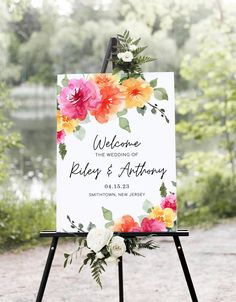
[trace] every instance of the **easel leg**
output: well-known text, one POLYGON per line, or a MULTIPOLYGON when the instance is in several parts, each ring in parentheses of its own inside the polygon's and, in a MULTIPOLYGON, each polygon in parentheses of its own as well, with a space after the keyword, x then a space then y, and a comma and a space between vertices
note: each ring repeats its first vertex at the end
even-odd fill
POLYGON ((118 268, 119 284, 119 302, 124 302, 124 297, 123 282, 123 258, 121 257, 120 256, 118 264, 118 268))
POLYGON ((52 240, 47 260, 43 274, 40 285, 36 300, 36 302, 41 302, 44 294, 45 289, 50 271, 54 256, 57 246, 58 241, 58 237, 53 237, 52 240))
POLYGON ((194 287, 189 270, 187 264, 182 247, 180 241, 179 236, 173 236, 173 237, 177 251, 182 267, 185 277, 188 287, 191 297, 193 302, 198 302, 198 301, 194 287))

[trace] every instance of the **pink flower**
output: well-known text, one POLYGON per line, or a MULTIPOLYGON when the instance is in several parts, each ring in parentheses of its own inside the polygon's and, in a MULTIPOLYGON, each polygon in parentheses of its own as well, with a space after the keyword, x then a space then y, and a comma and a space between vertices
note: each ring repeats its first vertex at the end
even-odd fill
POLYGON ((98 88, 95 83, 90 80, 86 80, 82 78, 80 79, 71 79, 68 83, 68 87, 62 88, 60 94, 58 98, 59 105, 61 112, 61 114, 66 116, 72 119, 77 119, 84 120, 87 114, 87 110, 92 110, 97 108, 101 101, 101 96, 98 88))
POLYGON ((166 228, 164 222, 158 222, 157 220, 153 219, 144 218, 142 221, 141 226, 141 232, 161 232, 166 231, 166 228))
POLYGON ((61 144, 65 142, 64 141, 66 135, 64 130, 62 128, 62 130, 57 132, 57 144, 61 144))
POLYGON ((161 205, 161 206, 164 210, 166 208, 170 208, 174 211, 176 211, 176 196, 173 194, 171 194, 167 196, 162 200, 161 205))

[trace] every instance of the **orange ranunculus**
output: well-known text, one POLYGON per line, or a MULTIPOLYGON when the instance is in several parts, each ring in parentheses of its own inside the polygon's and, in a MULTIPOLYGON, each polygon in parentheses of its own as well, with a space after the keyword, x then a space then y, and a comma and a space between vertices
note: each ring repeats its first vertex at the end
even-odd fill
POLYGON ((65 130, 66 133, 72 133, 75 129, 78 124, 79 121, 77 120, 71 119, 66 116, 63 116, 60 111, 61 110, 57 110, 57 131, 65 130))
POLYGON ((174 211, 170 208, 168 208, 162 209, 159 205, 155 207, 154 207, 149 215, 149 216, 151 219, 155 219, 159 222, 164 222, 165 226, 168 228, 172 228, 174 224, 175 218, 176 220, 176 215, 174 211))
POLYGON ((109 121, 112 117, 116 115, 117 112, 121 111, 124 107, 124 97, 118 85, 114 85, 116 84, 116 79, 114 76, 110 75, 102 75, 98 75, 93 77, 93 79, 97 84, 99 88, 101 97, 101 101, 100 105, 96 108, 92 110, 90 110, 91 115, 95 116, 96 120, 100 123, 105 123, 109 121))
POLYGON ((153 89, 149 84, 149 83, 140 78, 130 78, 124 81, 123 80, 122 86, 124 90, 126 106, 128 108, 138 107, 141 108, 150 100, 153 93, 153 89))
POLYGON ((119 221, 114 224, 113 229, 114 232, 130 232, 133 230, 131 229, 137 228, 139 227, 138 223, 134 221, 134 219, 129 215, 124 215, 126 216, 122 216, 122 217, 119 221))
POLYGON ((102 87, 102 86, 113 85, 118 85, 119 81, 119 80, 118 76, 114 75, 106 74, 98 74, 94 75, 91 79, 99 86, 102 87))

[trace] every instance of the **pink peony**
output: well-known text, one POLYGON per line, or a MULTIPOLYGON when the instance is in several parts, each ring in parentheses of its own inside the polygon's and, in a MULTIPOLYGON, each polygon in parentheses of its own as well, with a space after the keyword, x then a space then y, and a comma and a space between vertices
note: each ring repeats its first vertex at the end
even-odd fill
POLYGON ((166 208, 170 208, 174 211, 176 211, 176 196, 173 194, 171 194, 167 196, 162 200, 161 205, 161 206, 164 210, 166 208))
POLYGON ((141 232, 161 232, 166 231, 166 228, 164 222, 158 222, 157 220, 153 219, 144 218, 142 221, 141 226, 141 232))
POLYGON ((86 80, 82 78, 80 79, 71 79, 68 83, 68 87, 62 88, 60 94, 58 98, 59 106, 62 114, 72 119, 77 119, 84 120, 87 114, 87 110, 93 110, 97 108, 101 101, 101 96, 98 88, 95 83, 90 80, 86 80))
POLYGON ((64 130, 62 128, 62 130, 57 132, 57 144, 61 144, 65 142, 64 141, 66 135, 64 130))

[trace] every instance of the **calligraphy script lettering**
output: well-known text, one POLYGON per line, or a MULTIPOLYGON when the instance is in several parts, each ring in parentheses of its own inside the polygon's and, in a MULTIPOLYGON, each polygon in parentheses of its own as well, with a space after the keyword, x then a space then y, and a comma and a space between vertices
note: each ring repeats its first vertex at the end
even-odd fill
POLYGON ((81 175, 85 177, 89 175, 95 175, 95 179, 97 179, 99 175, 101 172, 102 171, 98 168, 95 169, 89 168, 89 163, 86 164, 84 168, 79 165, 81 164, 73 162, 69 177, 71 178, 73 174, 77 174, 81 175))
POLYGON ((131 142, 129 140, 123 141, 124 142, 118 140, 116 135, 113 136, 112 140, 108 140, 106 136, 102 139, 99 139, 98 135, 96 135, 94 139, 93 145, 93 149, 96 150, 98 149, 103 150, 104 148, 108 148, 112 149, 120 147, 126 147, 124 148, 131 147, 137 147, 141 145, 141 144, 139 141, 131 142))
POLYGON ((121 170, 120 174, 118 174, 118 177, 122 177, 121 176, 126 174, 129 177, 134 175, 136 177, 142 176, 144 174, 153 175, 158 173, 162 174, 161 175, 160 179, 163 179, 164 175, 168 171, 163 168, 156 169, 154 168, 146 168, 146 161, 142 163, 140 163, 133 168, 131 167, 131 163, 129 162, 123 167, 120 168, 121 170))

